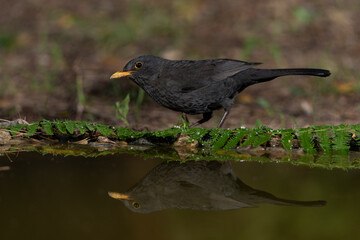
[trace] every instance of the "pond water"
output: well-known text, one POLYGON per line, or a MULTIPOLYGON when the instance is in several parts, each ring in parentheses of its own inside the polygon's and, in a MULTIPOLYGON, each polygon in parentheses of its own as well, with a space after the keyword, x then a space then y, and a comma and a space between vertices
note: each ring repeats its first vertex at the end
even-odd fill
POLYGON ((313 168, 282 163, 232 162, 201 161, 197 162, 192 161, 185 163, 169 162, 159 159, 143 159, 130 155, 121 154, 90 158, 81 157, 44 155, 36 153, 21 153, 8 156, 0 156, 0 239, 191 239, 360 239, 360 205, 360 170, 349 170, 313 168), (124 199, 118 200, 111 197, 124 199))

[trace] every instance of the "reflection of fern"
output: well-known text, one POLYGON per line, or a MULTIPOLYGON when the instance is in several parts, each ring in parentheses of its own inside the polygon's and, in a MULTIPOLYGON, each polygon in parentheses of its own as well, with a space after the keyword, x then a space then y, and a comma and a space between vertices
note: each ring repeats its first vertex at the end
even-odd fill
MULTIPOLYGON (((224 151, 226 150, 210 151, 202 151, 193 154, 185 159, 179 159, 179 155, 174 149, 166 148, 149 148, 145 151, 141 148, 131 147, 133 148, 124 148, 100 149, 88 146, 89 145, 59 144, 56 145, 38 144, 33 146, 22 146, 18 149, 25 149, 28 151, 35 151, 44 154, 72 156, 97 157, 116 153, 121 154, 129 154, 138 156, 146 159, 149 158, 159 158, 168 161, 176 161, 201 160, 210 161, 214 160, 221 161, 241 161, 267 163, 274 161, 264 156, 249 156, 245 157, 241 154, 236 154, 234 150, 224 151)), ((316 167, 330 169, 338 168, 343 169, 360 169, 360 158, 355 155, 350 156, 348 155, 316 154, 305 154, 292 158, 286 156, 277 159, 277 162, 283 162, 290 163, 294 165, 300 165, 312 167, 316 167)))
POLYGON ((144 138, 153 143, 172 143, 176 141, 181 134, 189 136, 188 142, 197 141, 203 146, 209 147, 214 150, 234 148, 238 146, 249 146, 256 147, 261 145, 265 147, 268 145, 271 138, 279 138, 284 148, 289 151, 297 147, 299 142, 301 147, 305 152, 314 153, 316 150, 330 153, 334 151, 339 152, 347 152, 350 148, 355 149, 359 148, 358 142, 360 142, 360 125, 345 125, 331 126, 325 125, 299 129, 283 129, 273 130, 263 126, 251 129, 245 128, 240 128, 232 130, 226 129, 211 129, 179 127, 177 126, 167 129, 159 131, 143 131, 141 132, 122 127, 113 127, 96 123, 86 122, 64 121, 53 121, 43 120, 26 126, 23 124, 11 126, 7 128, 13 135, 21 132, 28 136, 39 135, 44 134, 52 138, 58 138, 61 134, 61 139, 68 141, 77 140, 87 137, 95 137, 101 135, 106 136, 114 140, 126 141, 130 143, 136 141, 137 139, 144 138))

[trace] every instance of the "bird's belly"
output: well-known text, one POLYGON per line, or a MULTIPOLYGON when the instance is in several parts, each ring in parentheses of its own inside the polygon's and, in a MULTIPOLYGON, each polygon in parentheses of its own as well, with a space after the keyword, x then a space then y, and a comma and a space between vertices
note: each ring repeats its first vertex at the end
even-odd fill
POLYGON ((189 114, 201 114, 222 108, 221 101, 227 96, 216 94, 212 91, 201 91, 197 90, 192 92, 184 93, 176 92, 171 92, 163 90, 161 91, 152 91, 148 93, 156 102, 166 107, 175 111, 183 112, 189 114))
POLYGON ((204 113, 208 111, 207 103, 202 101, 198 99, 194 99, 190 98, 184 94, 179 94, 179 95, 171 97, 162 98, 158 98, 154 97, 154 100, 160 104, 168 108, 176 111, 183 112, 189 114, 200 114, 204 113))

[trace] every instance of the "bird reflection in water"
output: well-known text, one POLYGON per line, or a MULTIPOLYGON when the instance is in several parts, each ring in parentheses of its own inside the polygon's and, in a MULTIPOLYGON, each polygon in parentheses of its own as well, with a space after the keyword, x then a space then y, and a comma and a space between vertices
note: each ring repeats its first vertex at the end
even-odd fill
POLYGON ((172 208, 179 209, 214 210, 227 210, 238 209, 248 207, 256 207, 252 204, 257 204, 262 203, 289 206, 316 207, 324 206, 326 201, 301 201, 282 199, 264 191, 254 189, 242 182, 234 173, 229 162, 207 161, 188 161, 184 163, 174 161, 172 162, 163 162, 150 171, 144 178, 132 187, 126 193, 108 192, 110 197, 121 200, 125 206, 135 212, 144 213, 148 213, 172 208))

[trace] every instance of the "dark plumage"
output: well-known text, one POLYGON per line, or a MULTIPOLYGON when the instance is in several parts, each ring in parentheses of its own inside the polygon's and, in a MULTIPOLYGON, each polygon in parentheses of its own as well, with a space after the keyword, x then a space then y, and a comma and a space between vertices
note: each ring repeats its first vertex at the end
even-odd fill
POLYGON ((163 162, 150 171, 144 178, 132 187, 125 193, 109 192, 109 195, 113 198, 121 200, 125 206, 135 212, 146 213, 174 208, 179 209, 191 209, 213 211, 238 209, 243 208, 256 207, 252 204, 271 204, 287 206, 316 207, 320 207, 325 205, 326 201, 303 201, 291 200, 279 198, 267 192, 252 188, 241 181, 232 170, 230 162, 206 161, 187 161, 183 163, 175 161, 163 162))
POLYGON ((210 119, 214 110, 224 108, 225 112, 218 126, 221 127, 226 117, 230 111, 235 96, 247 87, 254 84, 269 81, 280 76, 293 75, 310 75, 322 77, 326 77, 330 75, 329 70, 315 69, 258 69, 253 67, 260 63, 251 63, 237 60, 225 59, 201 60, 169 60, 150 55, 146 55, 135 58, 127 63, 122 72, 118 72, 112 75, 111 78, 118 78, 126 76, 137 84, 142 88, 158 103, 170 109, 188 114, 203 114, 203 118, 193 125, 204 123, 210 119))

